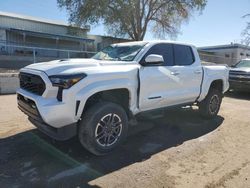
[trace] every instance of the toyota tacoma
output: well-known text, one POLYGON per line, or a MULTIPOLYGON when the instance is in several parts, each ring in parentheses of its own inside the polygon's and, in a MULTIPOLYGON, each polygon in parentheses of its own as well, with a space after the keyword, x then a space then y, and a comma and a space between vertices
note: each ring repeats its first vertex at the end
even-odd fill
POLYGON ((103 155, 111 151, 119 145, 126 137, 130 123, 136 122, 136 117, 141 114, 155 110, 174 106, 197 105, 202 116, 206 118, 214 118, 219 111, 223 95, 229 89, 228 75, 230 70, 225 66, 202 66, 198 53, 195 47, 191 45, 168 41, 142 41, 140 42, 133 42, 114 44, 105 48, 89 59, 65 59, 33 64, 21 69, 19 77, 20 79, 20 87, 17 91, 18 106, 20 110, 27 114, 30 121, 43 132, 53 138, 59 140, 66 140, 78 135, 80 143, 88 150, 96 155, 103 155))

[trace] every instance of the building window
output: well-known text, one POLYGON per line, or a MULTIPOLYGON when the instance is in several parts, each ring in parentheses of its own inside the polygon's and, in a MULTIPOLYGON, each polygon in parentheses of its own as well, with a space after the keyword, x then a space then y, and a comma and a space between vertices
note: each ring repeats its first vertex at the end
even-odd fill
POLYGON ((241 52, 240 55, 243 56, 244 56, 244 53, 241 52))
POLYGON ((246 54, 247 58, 248 56, 249 58, 250 54, 246 54))
POLYGON ((226 59, 227 58, 230 58, 230 55, 229 54, 225 54, 226 59))
POLYGON ((97 46, 97 51, 98 51, 102 50, 103 46, 102 48, 102 43, 98 43, 97 46))

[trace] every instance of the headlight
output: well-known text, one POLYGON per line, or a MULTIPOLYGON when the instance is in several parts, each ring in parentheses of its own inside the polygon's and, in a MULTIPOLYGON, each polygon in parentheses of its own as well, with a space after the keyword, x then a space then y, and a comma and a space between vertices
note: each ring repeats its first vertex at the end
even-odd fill
POLYGON ((86 77, 87 75, 83 73, 79 74, 67 75, 57 75, 49 76, 50 81, 51 81, 53 86, 62 87, 60 88, 67 89, 69 88, 78 82, 82 79, 86 77))

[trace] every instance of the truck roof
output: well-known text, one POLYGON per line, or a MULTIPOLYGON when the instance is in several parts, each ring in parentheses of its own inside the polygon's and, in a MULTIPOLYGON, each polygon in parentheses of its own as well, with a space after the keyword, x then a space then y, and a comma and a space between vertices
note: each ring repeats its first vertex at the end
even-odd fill
POLYGON ((112 44, 115 45, 121 46, 126 45, 139 45, 152 44, 163 43, 178 44, 191 46, 195 47, 195 46, 190 44, 176 41, 166 40, 149 40, 147 41, 139 41, 127 42, 112 44))

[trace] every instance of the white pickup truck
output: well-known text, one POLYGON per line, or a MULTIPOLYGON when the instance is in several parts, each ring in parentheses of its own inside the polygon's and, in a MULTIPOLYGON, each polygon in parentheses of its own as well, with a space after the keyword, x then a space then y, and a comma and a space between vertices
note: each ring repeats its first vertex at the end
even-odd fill
POLYGON ((200 59, 195 46, 167 41, 155 41, 143 42, 134 42, 115 44, 108 47, 99 52, 90 59, 66 59, 34 64, 28 66, 20 70, 20 87, 17 91, 18 106, 24 113, 28 115, 31 122, 42 131, 48 135, 58 140, 66 140, 78 135, 81 144, 88 150, 94 154, 101 155, 108 153, 120 144, 126 137, 130 120, 135 123, 137 115, 147 111, 174 106, 198 105, 202 115, 207 118, 212 118, 216 116, 219 110, 222 99, 223 93, 227 91, 229 87, 228 76, 229 72, 227 67, 223 66, 201 66, 200 59))

